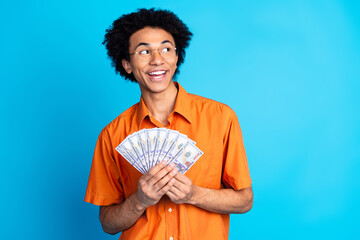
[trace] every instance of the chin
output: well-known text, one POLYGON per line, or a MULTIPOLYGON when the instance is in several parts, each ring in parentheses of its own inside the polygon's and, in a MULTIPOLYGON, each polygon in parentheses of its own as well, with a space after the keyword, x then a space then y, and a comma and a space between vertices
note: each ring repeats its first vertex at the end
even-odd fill
POLYGON ((155 93, 160 93, 166 91, 168 88, 169 84, 166 84, 166 86, 162 85, 163 86, 154 86, 150 87, 150 90, 155 93))
POLYGON ((152 90, 154 92, 162 92, 168 89, 172 81, 171 79, 166 79, 160 82, 152 82, 152 81, 148 83, 148 88, 152 90))

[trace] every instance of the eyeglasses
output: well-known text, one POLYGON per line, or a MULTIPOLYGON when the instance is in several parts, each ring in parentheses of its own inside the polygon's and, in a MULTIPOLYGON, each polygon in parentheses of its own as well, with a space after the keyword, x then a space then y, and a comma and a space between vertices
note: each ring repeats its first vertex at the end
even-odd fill
POLYGON ((163 46, 157 49, 153 49, 147 46, 142 46, 135 52, 134 53, 130 53, 130 55, 134 55, 135 53, 139 59, 140 60, 144 62, 148 62, 150 61, 153 54, 157 51, 159 52, 160 56, 166 60, 168 60, 172 59, 176 57, 176 49, 174 46, 170 45, 165 45, 167 46, 163 46))

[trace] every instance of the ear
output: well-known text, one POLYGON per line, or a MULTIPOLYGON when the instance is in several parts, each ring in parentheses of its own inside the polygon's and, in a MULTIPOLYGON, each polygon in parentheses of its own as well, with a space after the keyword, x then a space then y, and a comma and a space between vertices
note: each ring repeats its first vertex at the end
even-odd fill
POLYGON ((126 72, 129 74, 132 72, 132 68, 131 67, 130 62, 124 59, 122 59, 122 65, 126 72))
POLYGON ((178 55, 176 55, 176 59, 175 70, 177 69, 178 55))

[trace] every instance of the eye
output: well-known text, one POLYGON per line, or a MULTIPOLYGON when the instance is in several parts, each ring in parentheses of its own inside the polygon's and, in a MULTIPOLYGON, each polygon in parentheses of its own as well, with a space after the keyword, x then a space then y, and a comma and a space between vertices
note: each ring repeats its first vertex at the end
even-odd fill
POLYGON ((139 53, 141 55, 149 55, 150 53, 150 51, 146 49, 142 50, 140 50, 139 53))
POLYGON ((171 51, 171 48, 169 47, 163 47, 165 48, 161 49, 161 52, 166 53, 167 53, 171 51))

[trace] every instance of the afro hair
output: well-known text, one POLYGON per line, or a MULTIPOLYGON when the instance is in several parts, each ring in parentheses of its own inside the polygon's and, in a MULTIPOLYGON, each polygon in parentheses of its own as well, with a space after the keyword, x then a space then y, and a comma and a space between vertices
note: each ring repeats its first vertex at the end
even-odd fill
POLYGON ((184 23, 173 13, 167 10, 156 10, 153 8, 149 9, 137 9, 139 11, 123 15, 113 22, 112 26, 107 29, 103 43, 107 49, 107 53, 112 62, 112 66, 115 67, 115 71, 122 76, 131 81, 136 82, 136 80, 133 74, 128 74, 122 66, 122 59, 130 61, 129 48, 129 40, 131 35, 137 31, 147 27, 160 28, 168 32, 173 36, 175 43, 178 57, 177 68, 174 74, 174 78, 179 72, 179 66, 184 62, 185 50, 188 47, 192 34, 184 23))

